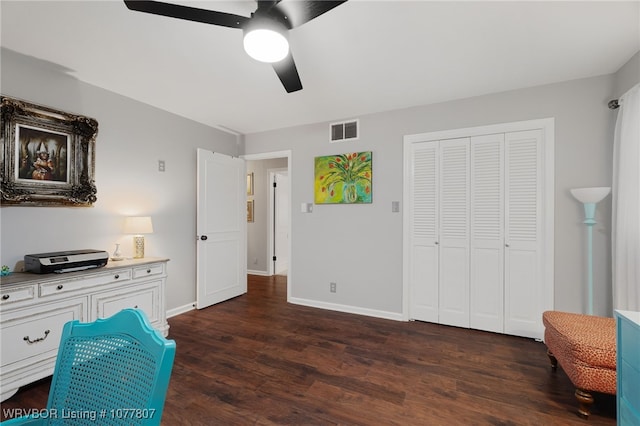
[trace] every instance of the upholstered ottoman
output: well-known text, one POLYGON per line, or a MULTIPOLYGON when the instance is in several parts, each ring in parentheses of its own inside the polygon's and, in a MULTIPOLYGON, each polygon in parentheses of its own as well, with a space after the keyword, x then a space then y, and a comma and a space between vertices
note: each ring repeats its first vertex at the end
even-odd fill
POLYGON ((591 392, 597 392, 616 395, 616 336, 615 319, 611 318, 555 311, 545 311, 543 315, 543 323, 545 327, 545 343, 548 349, 547 353, 554 371, 559 363, 573 384, 576 388, 575 395, 579 403, 579 413, 583 418, 588 418, 590 411, 590 407, 594 400, 591 392))

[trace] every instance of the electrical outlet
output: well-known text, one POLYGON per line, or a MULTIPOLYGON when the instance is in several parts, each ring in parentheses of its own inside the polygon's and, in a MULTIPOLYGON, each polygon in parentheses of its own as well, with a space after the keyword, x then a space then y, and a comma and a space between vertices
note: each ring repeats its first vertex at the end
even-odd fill
POLYGON ((335 293, 336 293, 337 287, 337 283, 335 282, 330 282, 330 292, 335 293))
POLYGON ((163 172, 165 171, 165 161, 163 160, 158 160, 158 171, 163 172))

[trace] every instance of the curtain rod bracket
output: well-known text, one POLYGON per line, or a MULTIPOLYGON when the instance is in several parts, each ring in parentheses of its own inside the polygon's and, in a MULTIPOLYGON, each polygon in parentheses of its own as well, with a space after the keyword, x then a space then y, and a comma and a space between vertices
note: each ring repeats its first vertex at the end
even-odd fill
POLYGON ((613 110, 619 108, 619 103, 617 99, 615 99, 608 102, 608 108, 613 110))

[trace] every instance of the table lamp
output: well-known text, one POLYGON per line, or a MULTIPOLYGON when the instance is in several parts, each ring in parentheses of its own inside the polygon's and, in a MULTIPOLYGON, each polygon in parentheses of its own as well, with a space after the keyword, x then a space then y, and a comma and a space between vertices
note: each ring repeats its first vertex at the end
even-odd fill
POLYGON ((152 222, 150 217, 125 217, 124 232, 128 234, 134 234, 133 238, 134 252, 134 258, 144 258, 144 236, 141 234, 149 234, 153 233, 153 229, 152 222))
POLYGON ((592 238, 593 226, 597 223, 595 220, 595 214, 596 204, 606 197, 610 191, 610 187, 593 187, 591 188, 583 188, 571 189, 571 193, 576 199, 584 204, 585 218, 583 222, 587 227, 587 265, 588 287, 588 314, 593 315, 593 283, 592 238))

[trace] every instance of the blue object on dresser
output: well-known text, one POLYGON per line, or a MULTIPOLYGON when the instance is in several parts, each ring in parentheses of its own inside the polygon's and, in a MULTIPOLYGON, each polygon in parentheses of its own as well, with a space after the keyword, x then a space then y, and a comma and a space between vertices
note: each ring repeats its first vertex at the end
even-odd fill
POLYGON ((640 312, 616 310, 615 314, 617 325, 617 422, 619 426, 635 426, 640 425, 640 312))

